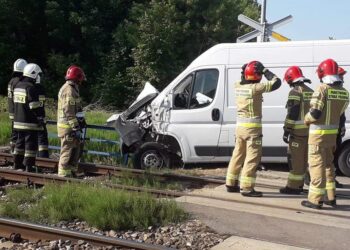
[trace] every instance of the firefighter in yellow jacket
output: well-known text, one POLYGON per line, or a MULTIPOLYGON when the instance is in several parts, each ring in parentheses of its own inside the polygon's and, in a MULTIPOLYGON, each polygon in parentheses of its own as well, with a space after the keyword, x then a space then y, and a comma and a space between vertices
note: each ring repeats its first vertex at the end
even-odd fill
POLYGON ((235 93, 237 109, 236 137, 235 146, 231 160, 228 167, 226 179, 227 192, 241 192, 242 196, 257 197, 261 197, 263 193, 254 190, 256 175, 256 170, 260 162, 262 153, 262 125, 261 121, 262 115, 262 109, 263 93, 274 91, 281 86, 281 80, 266 68, 259 61, 253 61, 242 67, 242 75, 241 80, 235 84, 235 93), (263 74, 268 81, 264 83, 260 83, 263 74))
POLYGON ((58 176, 69 177, 74 177, 78 169, 78 164, 80 153, 81 130, 85 127, 86 123, 85 123, 79 91, 79 87, 86 78, 82 69, 76 66, 72 66, 68 68, 65 78, 66 82, 61 88, 58 95, 58 104, 57 123, 58 135, 61 140, 61 149, 58 172, 58 176))
POLYGON ((340 117, 345 111, 348 106, 349 100, 349 94, 347 90, 342 87, 342 82, 338 74, 338 65, 333 59, 327 59, 318 66, 317 73, 321 83, 315 91, 310 102, 310 110, 305 117, 305 124, 309 126, 309 138, 308 161, 311 180, 309 188, 308 199, 301 202, 303 206, 316 209, 320 209, 323 204, 332 206, 336 206, 335 188, 335 171, 333 161, 333 154, 335 150, 340 117), (326 195, 328 200, 323 200, 326 195))
POLYGON ((311 81, 305 78, 300 68, 296 66, 293 66, 288 68, 285 74, 284 79, 290 86, 292 88, 289 94, 286 107, 287 109, 287 115, 285 120, 283 140, 288 144, 288 163, 290 171, 286 187, 280 189, 280 193, 287 194, 300 194, 303 190, 304 180, 304 176, 308 166, 307 161, 308 135, 308 127, 304 123, 304 116, 309 111, 310 105, 310 100, 313 93, 312 89, 305 85, 305 82, 311 83, 311 81))

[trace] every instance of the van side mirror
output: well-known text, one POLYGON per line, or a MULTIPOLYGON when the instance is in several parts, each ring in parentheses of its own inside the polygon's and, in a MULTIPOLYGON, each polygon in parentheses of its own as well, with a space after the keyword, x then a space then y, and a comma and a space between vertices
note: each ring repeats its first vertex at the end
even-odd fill
POLYGON ((174 107, 177 108, 186 108, 187 106, 187 102, 188 98, 187 94, 181 93, 177 93, 179 94, 175 94, 174 99, 174 107))

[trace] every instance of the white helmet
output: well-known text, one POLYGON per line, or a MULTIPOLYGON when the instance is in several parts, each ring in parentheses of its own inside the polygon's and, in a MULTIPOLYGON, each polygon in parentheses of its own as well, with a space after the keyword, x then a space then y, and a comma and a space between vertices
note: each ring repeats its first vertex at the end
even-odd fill
POLYGON ((24 68, 23 72, 23 76, 26 76, 33 79, 37 79, 38 75, 43 72, 42 71, 41 69, 37 64, 29 63, 31 64, 27 64, 24 68))
POLYGON ((24 68, 27 64, 27 61, 23 59, 20 58, 16 60, 13 66, 13 71, 16 72, 23 72, 24 68))
POLYGON ((41 78, 39 74, 36 79, 36 82, 34 83, 39 84, 41 83, 41 78))

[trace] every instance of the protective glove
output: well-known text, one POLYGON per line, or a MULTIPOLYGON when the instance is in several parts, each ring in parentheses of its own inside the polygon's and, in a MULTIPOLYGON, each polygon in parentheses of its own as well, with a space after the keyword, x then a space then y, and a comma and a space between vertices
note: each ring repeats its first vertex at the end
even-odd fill
POLYGON ((87 126, 87 124, 85 118, 78 118, 78 121, 80 128, 86 128, 87 126))
POLYGON ((289 140, 290 132, 285 130, 283 136, 283 141, 288 144, 289 144, 289 140))
POLYGON ((248 64, 244 64, 241 68, 242 69, 241 74, 241 80, 244 81, 245 81, 245 79, 244 72, 247 65, 248 64))
POLYGON ((70 134, 70 136, 74 138, 79 139, 81 138, 81 131, 79 130, 73 130, 70 134))
POLYGON ((45 118, 43 117, 37 117, 37 118, 39 125, 44 127, 46 124, 45 118))
POLYGON ((265 67, 263 65, 261 62, 256 62, 255 67, 255 72, 262 75, 264 72, 265 67))
POLYGON ((343 126, 340 130, 340 133, 341 137, 344 137, 346 132, 346 128, 344 127, 343 126))

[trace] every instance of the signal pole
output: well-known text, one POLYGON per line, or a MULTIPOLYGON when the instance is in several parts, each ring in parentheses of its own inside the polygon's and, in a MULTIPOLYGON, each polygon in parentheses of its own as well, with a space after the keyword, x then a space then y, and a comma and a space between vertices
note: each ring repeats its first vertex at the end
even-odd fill
POLYGON ((276 28, 281 26, 293 20, 291 15, 290 15, 269 24, 266 19, 266 0, 262 0, 261 9, 261 14, 260 23, 242 14, 238 15, 238 20, 249 26, 254 29, 252 31, 237 38, 237 42, 240 43, 249 41, 254 38, 257 38, 257 42, 268 42, 270 37, 271 37, 279 41, 290 41, 290 39, 274 31, 276 28))
POLYGON ((262 25, 263 29, 263 30, 262 34, 258 37, 257 41, 260 42, 265 42, 267 41, 266 22, 266 0, 262 0, 261 9, 261 13, 260 24, 262 25))

